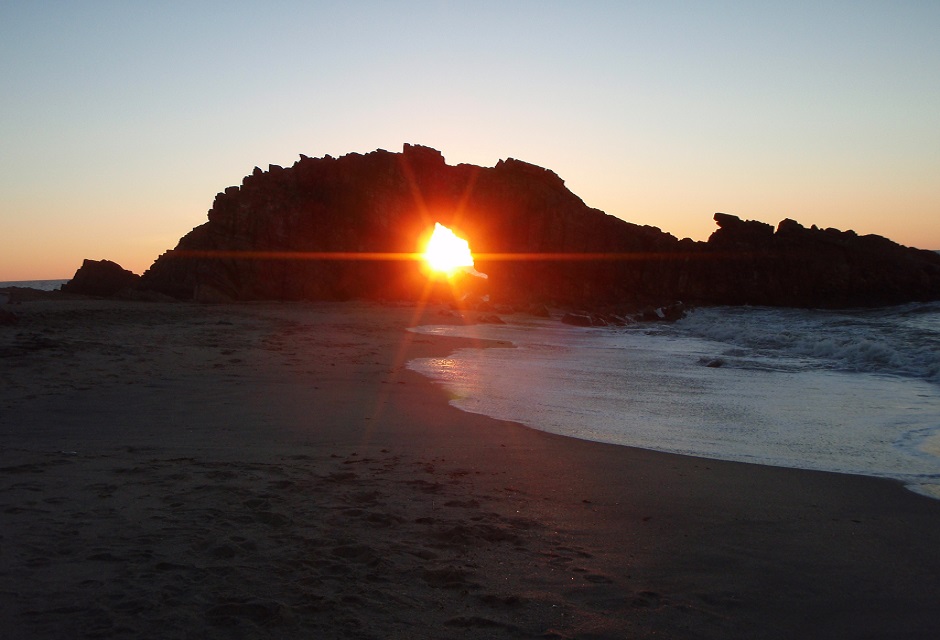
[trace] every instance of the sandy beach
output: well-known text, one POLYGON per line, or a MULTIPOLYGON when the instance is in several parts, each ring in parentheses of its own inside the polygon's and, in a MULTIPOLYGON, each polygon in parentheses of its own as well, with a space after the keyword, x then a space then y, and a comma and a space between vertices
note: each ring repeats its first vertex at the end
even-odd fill
POLYGON ((446 355, 470 341, 408 333, 407 326, 463 321, 439 308, 371 303, 203 305, 48 297, 3 305, 18 321, 0 327, 0 627, 4 638, 940 638, 940 504, 887 480, 712 461, 569 439, 459 411, 448 404, 445 391, 405 366, 411 358, 446 355))

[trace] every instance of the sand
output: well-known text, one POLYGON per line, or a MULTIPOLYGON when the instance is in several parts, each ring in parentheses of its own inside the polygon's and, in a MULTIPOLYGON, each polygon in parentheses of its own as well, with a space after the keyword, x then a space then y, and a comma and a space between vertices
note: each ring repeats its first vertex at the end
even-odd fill
POLYGON ((432 308, 364 303, 205 305, 52 298, 3 305, 18 316, 18 324, 0 327, 0 626, 3 638, 644 638, 940 638, 940 504, 885 480, 712 461, 568 439, 451 408, 444 390, 404 366, 411 357, 443 356, 470 342, 408 333, 407 325, 460 320, 432 308))

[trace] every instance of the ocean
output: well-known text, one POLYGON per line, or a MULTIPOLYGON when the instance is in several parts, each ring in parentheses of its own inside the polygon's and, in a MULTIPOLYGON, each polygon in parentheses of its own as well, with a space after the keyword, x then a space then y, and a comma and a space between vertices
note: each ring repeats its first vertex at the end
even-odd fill
POLYGON ((16 287, 29 288, 46 291, 51 291, 58 290, 64 284, 70 280, 67 279, 59 279, 55 280, 40 280, 18 281, 4 281, 0 282, 0 288, 16 287))
POLYGON ((575 328, 553 320, 508 315, 506 325, 426 326, 415 328, 417 333, 509 341, 515 348, 462 349, 447 357, 412 360, 407 366, 445 385, 454 407, 577 438, 716 459, 895 478, 914 491, 940 500, 940 302, 879 309, 831 311, 746 307, 700 308, 674 324, 637 324, 622 328, 575 328))

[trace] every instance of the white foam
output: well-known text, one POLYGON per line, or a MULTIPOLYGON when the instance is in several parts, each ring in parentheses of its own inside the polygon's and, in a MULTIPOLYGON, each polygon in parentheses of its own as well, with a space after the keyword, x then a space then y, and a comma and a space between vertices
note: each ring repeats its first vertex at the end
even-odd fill
POLYGON ((729 351, 727 344, 681 334, 681 328, 621 331, 575 329, 551 322, 532 322, 525 325, 420 328, 416 331, 513 341, 517 349, 463 349, 448 358, 415 360, 408 366, 443 383, 452 395, 452 403, 463 410, 518 422, 550 432, 592 440, 712 458, 898 478, 928 494, 940 479, 940 387, 924 380, 877 373, 832 370, 788 356, 772 357, 739 347, 731 365, 714 368, 701 364, 717 353, 729 351))
POLYGON ((922 378, 940 384, 940 305, 928 304, 873 310, 862 310, 852 312, 762 308, 707 308, 697 310, 677 324, 677 330, 726 345, 742 347, 767 358, 797 357, 814 359, 819 367, 857 372, 889 373, 922 378))

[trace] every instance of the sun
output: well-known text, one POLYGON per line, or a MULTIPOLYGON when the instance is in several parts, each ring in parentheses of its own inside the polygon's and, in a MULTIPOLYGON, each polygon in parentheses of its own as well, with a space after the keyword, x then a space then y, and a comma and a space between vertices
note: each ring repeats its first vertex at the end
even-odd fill
POLYGON ((422 257, 433 271, 442 273, 449 276, 459 269, 466 267, 473 268, 474 262, 470 250, 468 241, 457 236, 453 231, 437 222, 422 257))

